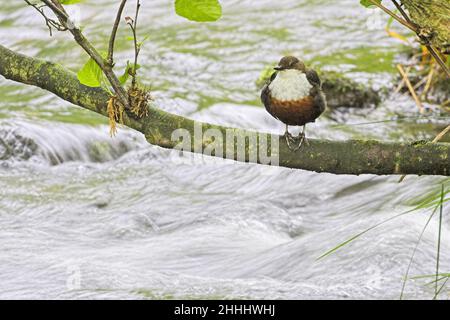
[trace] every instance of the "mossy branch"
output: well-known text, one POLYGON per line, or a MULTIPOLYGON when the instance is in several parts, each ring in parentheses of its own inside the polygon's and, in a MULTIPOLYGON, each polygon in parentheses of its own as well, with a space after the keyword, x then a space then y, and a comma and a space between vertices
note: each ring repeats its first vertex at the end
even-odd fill
POLYGON ((418 26, 422 35, 426 37, 430 44, 437 48, 444 54, 450 54, 450 1, 446 0, 401 0, 402 3, 408 11, 411 19, 414 24, 418 26))
MULTIPOLYGON (((449 79, 450 77, 450 71, 447 66, 446 63, 436 50, 433 44, 438 26, 441 26, 444 22, 438 20, 437 24, 435 24, 433 28, 424 27, 419 23, 414 23, 413 19, 410 18, 399 4, 394 0, 392 0, 395 5, 400 12, 403 18, 398 16, 382 4, 382 2, 375 0, 368 0, 374 5, 380 8, 398 22, 417 34, 420 40, 426 47, 430 53, 446 74, 449 79)), ((421 9, 426 8, 429 13, 431 12, 433 17, 439 13, 443 13, 439 10, 435 10, 433 6, 435 2, 441 0, 428 0, 426 1, 420 0, 420 2, 426 2, 423 6, 419 5, 421 9)), ((402 3, 408 8, 414 8, 419 2, 419 0, 403 0, 402 3)), ((445 13, 448 13, 447 4, 442 6, 436 6, 445 13)), ((427 16, 419 13, 419 18, 414 21, 420 21, 427 18, 427 16)), ((448 24, 444 26, 447 28, 446 37, 448 43, 448 24)), ((448 53, 447 50, 440 47, 443 54, 444 53, 448 53)))
MULTIPOLYGON (((281 136, 267 134, 268 140, 280 144, 275 150, 259 139, 256 146, 245 143, 245 157, 240 157, 236 151, 240 144, 234 137, 230 138, 225 134, 230 131, 235 135, 252 135, 250 131, 197 122, 187 118, 179 116, 151 107, 147 116, 137 119, 127 116, 125 111, 123 119, 125 125, 142 133, 150 143, 166 148, 175 148, 179 143, 171 138, 177 129, 185 129, 193 138, 198 127, 204 132, 211 128, 226 137, 223 146, 223 152, 216 152, 214 156, 248 162, 265 163, 260 154, 278 157, 279 161, 276 165, 290 168, 338 174, 374 174, 379 175, 402 174, 431 175, 450 175, 450 144, 418 142, 414 143, 396 143, 358 140, 336 141, 309 139, 309 146, 304 146, 300 152, 291 152, 281 136), (256 158, 251 157, 254 147, 258 149, 256 158), (225 148, 231 144, 232 152, 225 148)), ((0 74, 8 79, 22 83, 39 87, 52 93, 74 104, 108 117, 107 105, 110 95, 101 88, 90 88, 80 84, 75 74, 54 63, 25 56, 10 50, 0 45, 0 74)), ((211 140, 202 134, 199 143, 193 139, 192 152, 203 153, 210 147, 211 140)), ((266 134, 258 133, 259 138, 266 134)))

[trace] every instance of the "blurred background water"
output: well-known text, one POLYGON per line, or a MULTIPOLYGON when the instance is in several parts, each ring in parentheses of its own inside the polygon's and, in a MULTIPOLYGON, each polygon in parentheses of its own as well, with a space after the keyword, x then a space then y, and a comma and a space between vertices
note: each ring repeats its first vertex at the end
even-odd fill
MULTIPOLYGON (((327 258, 316 261, 317 257, 346 239, 370 226, 411 208, 426 196, 439 192, 442 183, 449 183, 446 177, 409 177, 399 185, 398 177, 340 176, 238 163, 195 156, 181 157, 176 153, 147 144, 141 134, 121 127, 116 138, 109 138, 107 119, 67 103, 39 89, 14 83, 0 78, 0 298, 139 298, 206 298, 303 299, 320 298, 394 299, 399 297, 403 276, 417 238, 431 211, 419 210, 383 225, 327 258)), ((261 105, 255 81, 265 66, 275 63, 286 53, 300 56, 325 70, 335 70, 373 88, 391 87, 395 81, 395 60, 400 47, 396 40, 387 37, 381 26, 377 31, 367 27, 375 12, 361 8, 358 1, 277 1, 223 0, 224 16, 218 23, 196 24, 176 16, 169 0, 143 1, 139 34, 148 37, 141 56, 141 80, 151 88, 157 105, 165 110, 208 122, 281 133, 284 126, 269 116, 261 105)), ((330 111, 308 128, 308 136, 333 139, 370 138, 397 141, 433 138, 446 122, 420 118, 413 100, 403 94, 385 94, 379 108, 330 111), (385 121, 399 116, 414 118, 408 121, 385 121)), ((0 10, 0 43, 20 52, 60 63, 75 71, 88 59, 67 33, 59 33, 50 38, 41 17, 21 1, 3 1, 0 10)), ((101 0, 80 5, 73 12, 79 16, 86 35, 100 48, 105 48, 117 5, 114 1, 101 0)), ((435 272, 437 222, 433 219, 418 249, 411 273, 416 276, 435 272)), ((406 298, 432 298, 435 288, 426 284, 430 279, 408 280, 406 298)), ((128 32, 122 24, 116 58, 118 67, 124 67, 133 54, 128 32)), ((450 266, 449 218, 444 220, 440 270, 447 273, 450 266)), ((440 298, 449 298, 446 290, 440 298)))

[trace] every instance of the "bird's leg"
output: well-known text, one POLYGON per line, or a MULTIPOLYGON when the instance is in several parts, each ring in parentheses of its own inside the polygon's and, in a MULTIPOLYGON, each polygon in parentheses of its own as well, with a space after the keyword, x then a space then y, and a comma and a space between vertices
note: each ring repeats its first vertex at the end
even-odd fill
POLYGON ((294 148, 291 147, 291 143, 293 143, 295 139, 294 138, 289 132, 288 129, 288 125, 286 125, 286 130, 283 136, 285 137, 286 141, 287 144, 289 149, 295 151, 294 148))
POLYGON ((305 133, 306 125, 303 125, 303 128, 301 133, 299 133, 298 137, 295 138, 295 140, 299 140, 299 141, 298 145, 294 148, 289 148, 293 151, 296 151, 300 149, 304 142, 305 143, 308 145, 309 145, 308 141, 307 141, 305 133))
POLYGON ((309 143, 307 139, 306 138, 306 131, 305 133, 306 128, 306 124, 304 125, 303 126, 302 132, 299 135, 300 141, 296 150, 300 149, 304 142, 305 143, 308 145, 309 145, 309 143))

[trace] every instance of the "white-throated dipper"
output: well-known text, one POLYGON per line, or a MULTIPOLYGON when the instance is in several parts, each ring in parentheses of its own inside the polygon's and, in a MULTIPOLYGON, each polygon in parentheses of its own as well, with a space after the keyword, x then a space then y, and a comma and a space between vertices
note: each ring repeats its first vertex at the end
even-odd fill
POLYGON ((275 118, 286 124, 286 131, 284 135, 289 148, 294 151, 299 150, 306 138, 305 135, 305 128, 307 123, 314 122, 325 111, 327 103, 325 95, 322 90, 322 84, 317 72, 312 69, 307 68, 303 62, 294 56, 285 56, 280 61, 270 79, 263 89, 261 95, 261 99, 267 111, 275 118), (302 131, 296 139, 289 133, 288 126, 304 126, 302 131), (291 147, 291 145, 297 138, 300 141, 296 147, 291 147))

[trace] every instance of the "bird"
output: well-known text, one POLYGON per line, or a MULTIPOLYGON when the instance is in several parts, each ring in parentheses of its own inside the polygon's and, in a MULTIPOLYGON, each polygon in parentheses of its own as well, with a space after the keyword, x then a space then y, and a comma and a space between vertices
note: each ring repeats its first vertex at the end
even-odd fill
POLYGON ((264 86, 261 93, 261 100, 269 114, 282 122, 287 126, 284 135, 287 144, 290 150, 295 151, 299 150, 306 139, 306 124, 314 122, 323 113, 327 107, 326 97, 322 89, 322 83, 316 71, 306 67, 303 61, 293 56, 284 56, 279 62, 269 80, 264 86), (289 126, 302 126, 303 129, 299 136, 294 138, 289 132, 289 126), (299 140, 298 146, 293 147, 295 140, 299 140))

